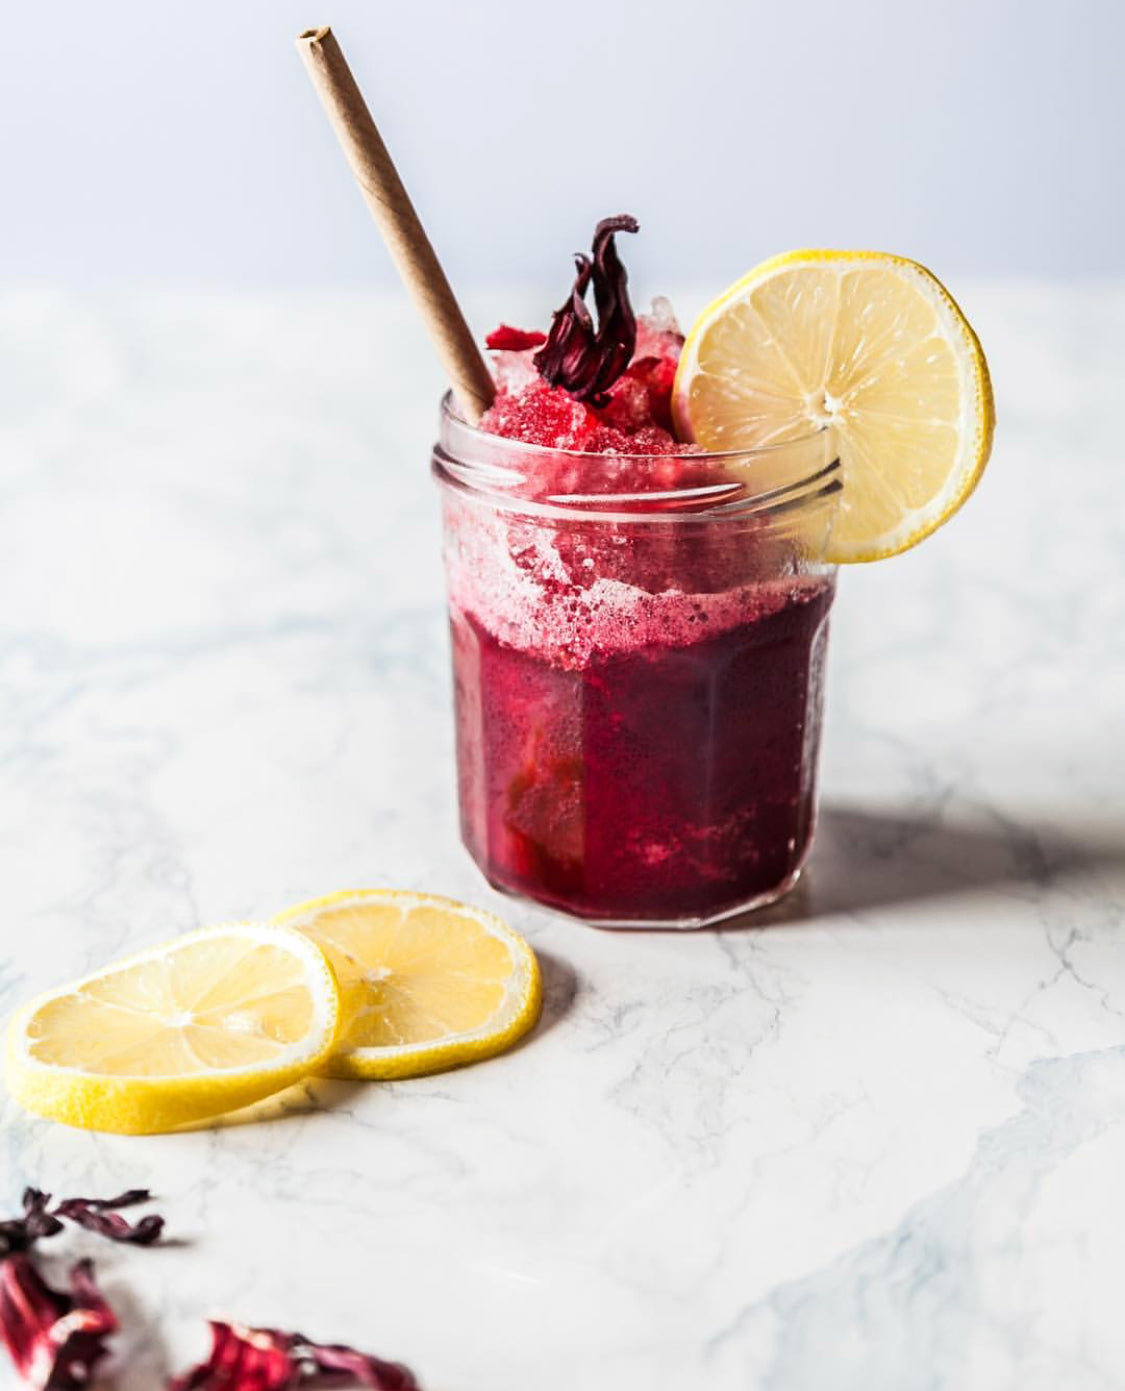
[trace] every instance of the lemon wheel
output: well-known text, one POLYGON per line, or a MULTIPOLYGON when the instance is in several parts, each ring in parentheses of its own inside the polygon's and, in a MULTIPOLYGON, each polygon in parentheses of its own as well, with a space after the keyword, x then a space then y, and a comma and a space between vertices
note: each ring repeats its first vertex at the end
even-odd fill
POLYGON ((536 957, 526 941, 494 915, 443 897, 397 890, 359 890, 339 893, 302 904, 275 919, 306 934, 325 951, 341 983, 345 1021, 335 1053, 321 1069, 336 1076, 375 1079, 401 1078, 438 1071, 489 1057, 510 1047, 537 1022, 541 1004, 541 977, 536 957))
POLYGON ((843 487, 828 558, 838 562, 870 561, 902 552, 930 534, 956 512, 977 485, 990 453, 994 424, 993 398, 987 364, 978 339, 952 297, 930 272, 912 260, 878 252, 810 250, 789 253, 761 264, 704 310, 686 338, 673 391, 673 409, 680 436, 714 450, 753 448, 803 437, 822 425, 832 427, 843 473, 843 487))
POLYGON ((152 1133, 207 1119, 269 1097, 317 1069, 331 1055, 340 1018, 340 988, 322 951, 304 935, 288 929, 255 924, 231 924, 193 932, 38 998, 16 1015, 8 1029, 7 1084, 15 1099, 34 1113, 78 1127, 125 1133, 152 1133))

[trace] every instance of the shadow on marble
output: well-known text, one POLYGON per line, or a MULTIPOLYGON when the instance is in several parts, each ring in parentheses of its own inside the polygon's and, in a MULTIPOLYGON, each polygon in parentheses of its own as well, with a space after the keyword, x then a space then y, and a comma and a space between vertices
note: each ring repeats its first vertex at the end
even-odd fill
POLYGON ((536 1041, 570 1014, 581 992, 580 978, 570 964, 550 953, 537 949, 536 953, 540 966, 543 984, 543 1004, 541 1016, 536 1026, 517 1046, 517 1050, 527 1047, 533 1047, 536 1041))
POLYGON ((145 1260, 159 1259, 160 1246, 151 1252, 137 1251, 136 1269, 132 1261, 124 1262, 114 1268, 106 1278, 99 1278, 99 1282, 119 1320, 121 1332, 112 1342, 112 1358, 101 1377, 95 1379, 97 1385, 116 1388, 120 1391, 146 1391, 165 1386, 172 1370, 161 1329, 151 1310, 134 1293, 142 1278, 145 1260))
POLYGON ((179 1128, 175 1133, 180 1134, 206 1130, 214 1131, 247 1125, 306 1119, 311 1115, 346 1108, 358 1092, 371 1085, 367 1082, 328 1078, 306 1078, 286 1089, 245 1108, 200 1121, 196 1124, 179 1128))
POLYGON ((763 927, 836 914, 858 914, 868 910, 994 889, 1031 901, 1059 883, 1103 872, 1125 873, 1125 837, 1093 837, 1080 830, 1068 835, 993 817, 955 819, 939 811, 878 809, 831 802, 821 809, 813 850, 801 881, 786 899, 769 909, 732 919, 724 928, 763 927))

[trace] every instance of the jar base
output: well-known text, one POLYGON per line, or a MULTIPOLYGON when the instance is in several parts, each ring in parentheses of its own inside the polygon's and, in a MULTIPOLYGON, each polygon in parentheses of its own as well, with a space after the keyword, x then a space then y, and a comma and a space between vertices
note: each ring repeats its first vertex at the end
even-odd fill
POLYGON ((552 901, 540 899, 525 891, 508 886, 486 874, 486 879, 493 888, 506 896, 534 904, 545 912, 586 926, 616 931, 692 931, 712 928, 745 914, 755 913, 775 905, 795 888, 803 873, 803 860, 786 878, 773 888, 720 910, 704 914, 645 918, 602 917, 569 910, 552 901))

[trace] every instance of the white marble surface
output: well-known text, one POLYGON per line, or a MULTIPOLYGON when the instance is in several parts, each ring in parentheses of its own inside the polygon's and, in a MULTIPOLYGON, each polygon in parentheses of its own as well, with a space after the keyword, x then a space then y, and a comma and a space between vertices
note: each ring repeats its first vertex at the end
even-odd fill
MULTIPOLYGON (((436 503, 426 472, 438 379, 421 336, 397 302, 347 296, 84 296, 20 289, 0 295, 0 877, 0 1011, 37 989, 177 930, 360 883, 420 886, 499 907, 542 953, 550 987, 543 1026, 511 1056, 455 1074, 382 1087, 310 1086, 252 1125, 138 1140, 82 1134, 26 1118, 3 1101, 0 1196, 10 1208, 26 1180, 71 1193, 151 1185, 182 1246, 102 1253, 102 1269, 131 1326, 118 1387, 149 1391, 203 1345, 202 1316, 221 1312, 357 1342, 413 1365, 427 1391, 1003 1391, 1096 1391, 1125 1385, 1125 948, 1125 476, 1119 406, 1125 370, 1125 290, 965 286, 964 299, 994 360, 1000 423, 995 460, 978 496, 951 528, 909 557, 843 577, 833 631, 820 834, 806 883, 785 908, 739 931, 609 935, 495 898, 456 843, 436 503)), ((478 322, 515 316, 512 297, 481 297, 478 322)))

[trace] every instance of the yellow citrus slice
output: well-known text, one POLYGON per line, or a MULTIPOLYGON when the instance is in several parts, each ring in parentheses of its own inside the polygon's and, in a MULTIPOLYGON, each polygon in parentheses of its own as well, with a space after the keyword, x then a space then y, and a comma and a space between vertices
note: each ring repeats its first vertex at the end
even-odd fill
POLYGON ((747 449, 800 438, 825 425, 832 427, 844 477, 828 558, 837 562, 868 561, 899 553, 933 532, 963 504, 979 480, 990 451, 994 426, 993 398, 987 365, 978 339, 951 296, 929 270, 906 258, 869 251, 802 250, 779 256, 758 266, 705 309, 687 336, 676 376, 672 404, 679 434, 712 450, 747 449))
POLYGON ((338 893, 296 906, 275 919, 304 933, 324 949, 341 984, 345 1022, 335 1054, 322 1069, 331 1075, 371 1079, 403 1078, 443 1070, 497 1054, 512 1045, 536 1023, 541 1005, 541 978, 535 954, 525 940, 491 914, 442 897, 396 890, 358 890, 338 893))
POLYGON ((285 1088, 320 1067, 332 1052, 340 1017, 340 990, 323 952, 304 935, 281 927, 243 923, 203 928, 40 997, 17 1014, 8 1029, 7 1082, 13 1097, 31 1112, 81 1128, 135 1134, 162 1131, 248 1105, 285 1088))

